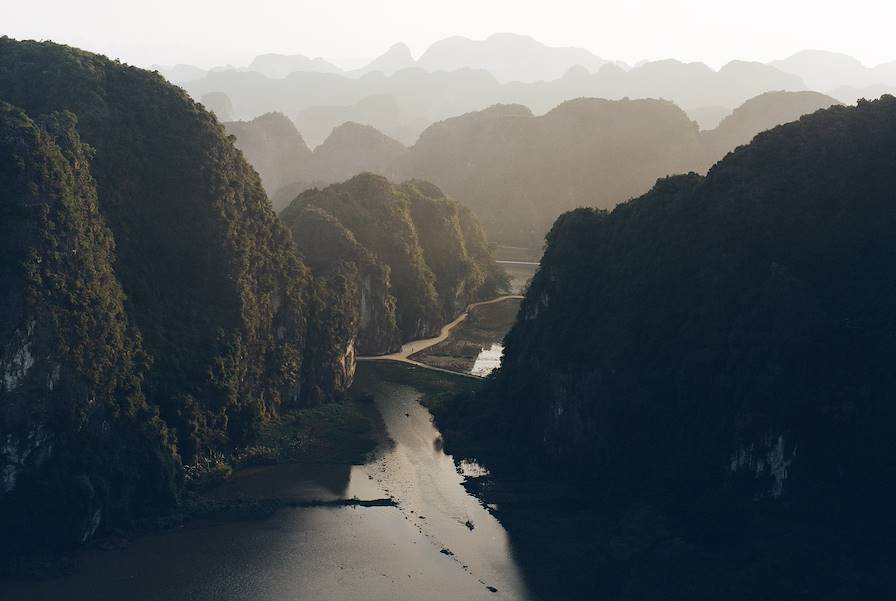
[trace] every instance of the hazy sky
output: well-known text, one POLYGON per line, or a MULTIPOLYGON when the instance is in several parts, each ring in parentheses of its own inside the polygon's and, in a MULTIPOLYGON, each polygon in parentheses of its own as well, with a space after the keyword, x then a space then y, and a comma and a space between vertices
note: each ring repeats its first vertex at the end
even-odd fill
POLYGON ((643 59, 677 58, 686 61, 701 60, 716 68, 733 58, 768 61, 809 47, 849 53, 870 66, 896 59, 893 25, 896 21, 896 0, 853 0, 835 3, 830 0, 613 0, 446 0, 438 3, 428 0, 139 0, 28 0, 24 2, 1 0, 0 33, 17 38, 50 39, 101 52, 137 65, 190 63, 205 67, 224 64, 245 65, 256 54, 267 52, 298 53, 350 62, 377 56, 393 43, 403 40, 417 57, 431 42, 455 34, 479 39, 504 31, 530 35, 550 45, 582 46, 605 58, 634 62, 643 59))

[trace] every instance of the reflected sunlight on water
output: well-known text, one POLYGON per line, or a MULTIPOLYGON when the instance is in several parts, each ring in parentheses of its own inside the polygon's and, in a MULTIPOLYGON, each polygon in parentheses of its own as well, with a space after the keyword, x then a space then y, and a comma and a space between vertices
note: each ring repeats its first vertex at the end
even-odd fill
POLYGON ((485 377, 500 366, 503 353, 503 345, 498 343, 493 343, 489 349, 482 349, 476 359, 473 367, 470 373, 477 376, 485 377))

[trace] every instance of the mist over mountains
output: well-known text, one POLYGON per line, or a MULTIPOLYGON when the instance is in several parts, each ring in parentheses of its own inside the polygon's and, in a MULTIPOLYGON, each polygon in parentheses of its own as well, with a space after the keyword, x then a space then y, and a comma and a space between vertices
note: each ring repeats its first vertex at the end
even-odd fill
POLYGON ((361 172, 373 172, 396 180, 418 178, 431 181, 452 197, 463 198, 485 227, 490 239, 499 243, 537 248, 558 214, 580 206, 611 208, 621 201, 646 192, 656 179, 674 173, 705 172, 712 164, 760 132, 838 103, 835 98, 814 92, 769 92, 749 99, 721 121, 715 129, 702 131, 680 107, 665 100, 609 100, 585 97, 561 103, 540 117, 523 104, 500 104, 440 121, 425 129, 415 144, 407 146, 370 126, 347 121, 336 129, 312 152, 284 114, 267 114, 251 122, 225 123, 225 127, 260 174, 276 211, 282 209, 303 190, 345 180, 361 172))
POLYGON ((814 91, 826 93, 845 103, 896 91, 896 61, 871 68, 846 55, 810 49, 770 63, 734 60, 716 70, 700 62, 688 63, 673 59, 641 62, 633 66, 599 57, 584 49, 549 47, 525 35, 497 34, 481 41, 455 36, 434 43, 416 60, 407 46, 399 42, 361 69, 344 70, 328 60, 297 55, 260 54, 247 68, 220 68, 204 71, 182 65, 159 70, 199 100, 210 94, 225 95, 231 104, 231 116, 226 119, 250 120, 269 111, 281 112, 294 121, 311 148, 323 142, 332 129, 348 121, 371 126, 410 146, 429 125, 447 118, 499 104, 523 104, 539 115, 564 102, 578 97, 621 98, 662 98, 681 106, 704 129, 712 129, 735 108, 754 96, 771 91, 814 91))

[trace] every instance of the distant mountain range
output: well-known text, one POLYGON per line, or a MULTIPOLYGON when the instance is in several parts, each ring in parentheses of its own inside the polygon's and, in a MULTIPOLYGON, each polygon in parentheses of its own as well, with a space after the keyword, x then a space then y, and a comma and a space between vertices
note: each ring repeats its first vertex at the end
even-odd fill
POLYGON ((654 98, 670 100, 683 108, 715 106, 721 108, 716 120, 751 97, 773 90, 799 91, 807 89, 799 78, 763 64, 735 61, 716 71, 702 64, 667 60, 649 63, 627 70, 610 63, 604 64, 595 74, 580 66, 569 69, 562 77, 550 81, 502 83, 488 71, 479 69, 428 72, 418 67, 402 70, 390 75, 377 72, 358 78, 326 73, 296 72, 282 79, 274 79, 252 71, 220 71, 183 85, 193 97, 199 99, 212 92, 223 93, 230 99, 236 119, 248 119, 272 111, 284 113, 294 120, 311 146, 319 145, 333 128, 347 121, 370 125, 408 145, 413 144, 423 130, 433 123, 464 113, 480 110, 495 104, 522 104, 541 115, 564 101, 582 97, 614 99, 631 98, 654 98))
POLYGON ((418 178, 431 181, 452 197, 464 199, 486 229, 491 240, 504 244, 537 247, 558 214, 582 205, 609 208, 633 196, 646 192, 656 179, 674 173, 703 172, 737 146, 747 143, 758 133, 837 103, 837 99, 814 92, 769 92, 747 100, 711 130, 702 131, 681 108, 666 100, 608 100, 585 98, 567 101, 538 117, 522 104, 502 104, 436 122, 425 130, 414 145, 407 146, 372 127, 351 122, 340 125, 312 152, 284 114, 268 114, 249 122, 224 123, 228 132, 236 136, 236 143, 259 173, 276 210, 283 208, 303 190, 345 180, 361 172, 372 172, 396 180, 418 178))
MULTIPOLYGON (((321 57, 311 58, 304 55, 265 54, 257 56, 248 66, 240 68, 228 66, 205 70, 191 65, 153 66, 173 83, 183 84, 203 78, 212 71, 250 71, 275 79, 282 79, 295 72, 333 74, 356 78, 377 72, 390 76, 402 70, 416 67, 431 72, 470 69, 488 71, 499 83, 552 81, 562 78, 570 69, 581 67, 585 72, 594 74, 607 64, 612 64, 626 72, 631 67, 622 61, 610 61, 582 48, 548 46, 530 37, 511 33, 497 33, 484 40, 475 40, 460 36, 453 36, 434 43, 416 60, 407 45, 399 42, 361 69, 346 70, 321 57)), ((765 65, 801 79, 805 88, 828 93, 840 88, 861 89, 876 85, 896 88, 896 60, 869 68, 850 55, 820 50, 805 50, 783 59, 770 62, 765 65)), ((639 67, 668 61, 642 61, 634 66, 639 67)), ((694 69, 710 69, 701 63, 692 63, 694 69)))
POLYGON ((416 60, 406 45, 398 43, 363 68, 347 71, 330 61, 298 55, 267 54, 256 57, 248 67, 201 70, 183 65, 161 70, 171 81, 179 82, 195 98, 201 100, 214 92, 215 105, 208 108, 228 107, 229 119, 249 120, 269 112, 281 112, 293 120, 311 148, 321 144, 335 127, 349 121, 373 127, 406 145, 412 145, 427 126, 453 116, 482 109, 497 104, 523 104, 539 115, 563 102, 580 97, 669 99, 682 108, 705 130, 712 129, 737 106, 764 92, 813 90, 825 93, 846 104, 896 91, 896 61, 869 68, 847 55, 811 50, 769 63, 734 60, 716 70, 700 62, 686 63, 671 59, 641 62, 633 66, 607 60, 582 49, 549 47, 529 37, 498 33, 483 41, 454 36, 434 43, 416 60))

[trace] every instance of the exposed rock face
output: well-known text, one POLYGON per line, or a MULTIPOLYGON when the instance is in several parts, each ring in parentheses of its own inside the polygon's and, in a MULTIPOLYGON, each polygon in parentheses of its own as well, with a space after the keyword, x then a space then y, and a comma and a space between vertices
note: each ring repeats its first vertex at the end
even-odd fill
POLYGON ((409 202, 410 213, 422 247, 425 260, 434 274, 443 320, 450 321, 457 315, 473 300, 484 280, 484 275, 468 254, 460 221, 458 204, 446 198, 437 187, 427 182, 411 181, 401 184, 401 189, 406 192, 409 202))
POLYGON ((441 325, 441 313, 438 304, 434 275, 425 261, 406 198, 384 178, 366 174, 321 190, 309 190, 298 197, 290 207, 315 206, 331 214, 351 233, 360 244, 371 252, 390 269, 390 281, 392 293, 396 300, 396 319, 403 341, 435 335, 441 325))
POLYGON ((336 279, 313 282, 285 227, 271 209, 259 179, 213 116, 160 76, 75 49, 50 43, 20 42, 0 37, 0 92, 24 111, 3 106, 0 145, 0 259, 0 431, 3 515, 12 520, 10 535, 38 543, 44 534, 56 532, 61 543, 83 540, 105 524, 111 526, 172 503, 178 486, 178 459, 188 462, 209 451, 225 449, 250 442, 262 420, 288 405, 337 395, 349 385, 354 371, 355 317, 333 301, 350 292, 336 279), (47 532, 20 530, 35 521, 47 525, 47 532))
POLYGON ((391 292, 390 269, 368 250, 359 244, 352 233, 348 230, 333 216, 320 208, 293 204, 281 213, 281 218, 290 230, 303 257, 316 276, 337 279, 344 287, 342 301, 351 305, 350 311, 355 317, 357 328, 357 347, 360 354, 366 355, 384 354, 398 349, 401 343, 395 315, 395 299, 391 292))
POLYGON ((506 339, 503 365, 486 396, 500 402, 515 434, 548 454, 588 468, 596 477, 627 483, 641 491, 651 489, 682 495, 684 500, 729 498, 778 500, 792 511, 821 518, 821 505, 844 516, 860 507, 874 512, 891 502, 896 415, 891 402, 896 379, 887 362, 896 354, 893 330, 896 212, 891 178, 896 165, 896 98, 886 97, 851 108, 835 106, 759 135, 714 166, 705 178, 694 174, 660 180, 651 192, 609 212, 581 209, 560 216, 550 234, 545 255, 520 310, 520 318, 506 339))
POLYGON ((124 311, 122 290, 113 270, 114 239, 98 208, 95 184, 89 169, 92 150, 80 143, 72 113, 56 114, 33 121, 20 110, 0 102, 0 258, 0 415, 0 527, 7 543, 25 538, 36 544, 83 542, 98 528, 103 506, 112 509, 118 519, 172 502, 175 458, 165 427, 145 401, 141 387, 146 361, 139 336, 129 325, 124 311))

